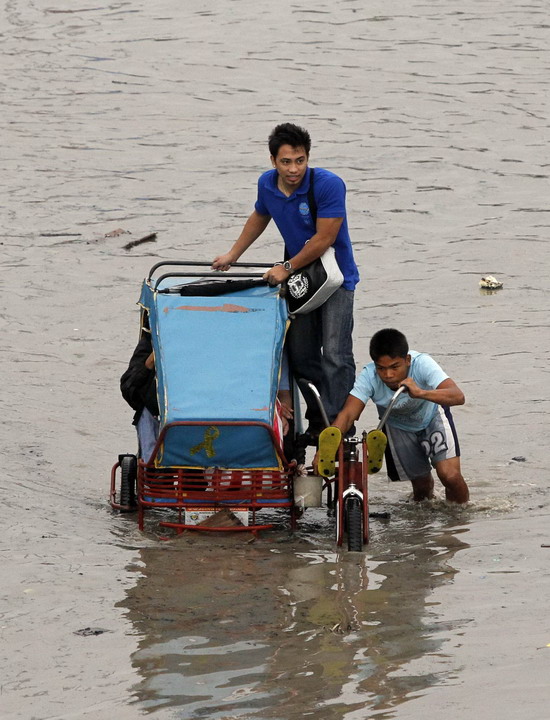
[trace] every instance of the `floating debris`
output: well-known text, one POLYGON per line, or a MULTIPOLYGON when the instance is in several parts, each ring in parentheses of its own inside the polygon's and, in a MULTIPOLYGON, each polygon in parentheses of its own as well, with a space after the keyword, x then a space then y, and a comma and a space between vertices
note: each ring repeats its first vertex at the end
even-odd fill
POLYGON ((123 247, 124 250, 128 250, 134 247, 143 243, 151 242, 156 241, 157 234, 153 232, 143 237, 136 240, 131 241, 125 244, 123 247))
POLYGON ((117 237, 124 234, 131 234, 131 232, 121 228, 119 228, 105 234, 104 237, 106 238, 117 237))
POLYGON ((40 235, 42 237, 80 237, 82 233, 70 232, 41 232, 40 235))
POLYGON ((526 462, 526 457, 522 456, 515 456, 511 458, 513 459, 511 460, 518 462, 526 462))
POLYGON ((91 636, 97 636, 110 631, 102 628, 87 627, 73 632, 74 634, 86 637, 91 636))
POLYGON ((503 283, 495 278, 493 275, 488 275, 480 279, 479 284, 480 288, 494 290, 499 289, 503 287, 503 283))
POLYGON ((220 527, 236 527, 244 525, 239 518, 227 508, 226 508, 213 514, 212 516, 208 517, 198 524, 203 527, 209 527, 213 528, 220 527))

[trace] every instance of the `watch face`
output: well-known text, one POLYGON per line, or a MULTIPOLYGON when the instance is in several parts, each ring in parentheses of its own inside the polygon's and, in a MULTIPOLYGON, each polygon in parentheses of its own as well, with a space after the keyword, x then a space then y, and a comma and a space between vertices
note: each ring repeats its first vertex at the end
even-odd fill
POLYGON ((292 267, 290 262, 289 261, 285 261, 283 264, 284 269, 290 272, 292 271, 292 267))

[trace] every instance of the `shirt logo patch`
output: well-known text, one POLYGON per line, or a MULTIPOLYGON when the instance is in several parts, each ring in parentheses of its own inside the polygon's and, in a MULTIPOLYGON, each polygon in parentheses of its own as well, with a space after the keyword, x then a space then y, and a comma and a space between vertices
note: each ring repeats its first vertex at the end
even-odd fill
POLYGON ((310 210, 308 204, 305 202, 303 202, 299 204, 299 211, 302 216, 306 216, 310 214, 310 210))

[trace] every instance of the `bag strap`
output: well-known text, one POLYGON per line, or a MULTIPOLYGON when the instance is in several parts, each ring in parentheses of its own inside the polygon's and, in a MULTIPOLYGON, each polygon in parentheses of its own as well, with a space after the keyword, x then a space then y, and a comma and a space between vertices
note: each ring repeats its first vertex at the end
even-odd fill
MULTIPOLYGON (((310 168, 309 185, 308 193, 307 194, 308 204, 314 227, 315 228, 317 216, 317 206, 314 195, 314 168, 310 168)), ((284 260, 288 260, 290 256, 285 244, 284 260)))
POLYGON ((314 169, 310 167, 310 173, 308 194, 307 195, 309 208, 311 217, 312 217, 314 226, 315 226, 317 217, 317 205, 315 200, 314 191, 314 169))

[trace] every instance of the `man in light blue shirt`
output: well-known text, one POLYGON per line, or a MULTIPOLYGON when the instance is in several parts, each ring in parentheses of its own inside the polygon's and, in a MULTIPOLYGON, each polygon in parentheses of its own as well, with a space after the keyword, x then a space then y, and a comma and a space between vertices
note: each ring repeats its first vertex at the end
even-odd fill
POLYGON ((369 399, 375 403, 381 417, 397 389, 403 385, 407 390, 398 397, 383 429, 388 439, 386 461, 391 480, 408 480, 412 483, 414 499, 418 501, 433 497, 434 481, 430 470, 433 466, 445 489, 446 499, 451 502, 466 503, 470 497, 468 487, 461 473, 459 443, 449 406, 465 404, 464 394, 456 384, 429 355, 409 350, 407 338, 396 329, 383 329, 374 334, 370 343, 370 354, 373 362, 367 365, 360 374, 343 407, 333 424, 344 435, 359 417, 369 399))

